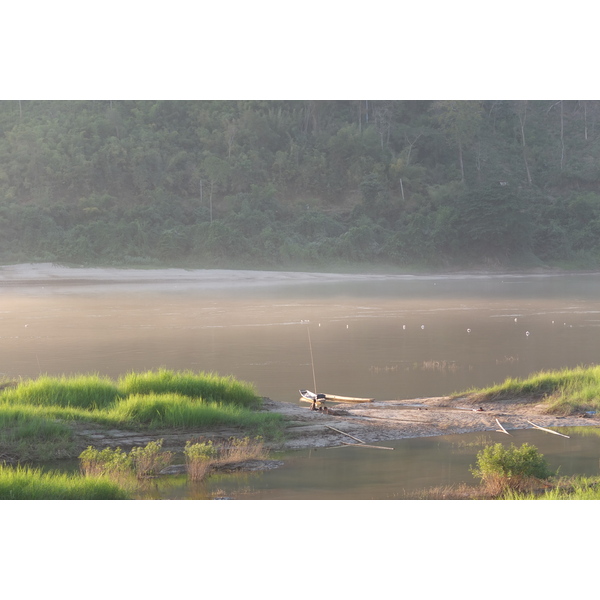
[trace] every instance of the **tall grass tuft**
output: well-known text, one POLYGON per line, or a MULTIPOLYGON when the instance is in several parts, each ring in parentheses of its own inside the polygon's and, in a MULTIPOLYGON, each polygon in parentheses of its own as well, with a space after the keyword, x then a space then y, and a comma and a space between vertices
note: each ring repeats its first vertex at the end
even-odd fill
POLYGON ((176 372, 165 369, 142 373, 130 373, 119 380, 118 385, 123 396, 146 394, 164 394, 171 393, 189 397, 255 408, 260 407, 260 399, 253 385, 249 383, 240 381, 230 376, 226 377, 211 373, 195 373, 191 371, 176 372))
POLYGON ((83 477, 76 475, 52 472, 43 472, 39 469, 21 466, 15 468, 0 465, 0 500, 122 500, 130 498, 130 494, 116 483, 101 477, 83 477))
POLYGON ((14 387, 4 389, 0 394, 0 402, 13 405, 26 405, 76 407, 88 410, 95 410, 106 407, 113 403, 118 397, 118 389, 114 382, 98 375, 82 375, 71 377, 52 377, 44 375, 36 379, 23 381, 14 387))
POLYGON ((189 397, 173 393, 149 393, 143 395, 139 394, 130 396, 116 404, 113 408, 106 412, 106 420, 116 424, 134 426, 140 424, 151 428, 174 427, 178 428, 223 425, 254 427, 267 426, 272 423, 279 421, 279 415, 256 412, 244 407, 213 402, 197 401, 190 401, 189 397))

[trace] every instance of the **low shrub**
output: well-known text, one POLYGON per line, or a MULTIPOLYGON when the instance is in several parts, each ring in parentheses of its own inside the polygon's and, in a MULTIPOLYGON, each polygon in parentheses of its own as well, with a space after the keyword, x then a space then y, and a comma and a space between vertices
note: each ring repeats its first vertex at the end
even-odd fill
POLYGON ((262 437, 252 438, 248 437, 242 438, 230 438, 219 447, 218 461, 223 464, 245 460, 262 459, 266 457, 267 453, 264 447, 264 443, 262 437))
POLYGON ((79 455, 81 473, 86 476, 97 477, 105 476, 126 486, 131 486, 131 480, 134 475, 139 479, 157 475, 160 471, 171 463, 173 452, 162 450, 163 439, 149 442, 145 447, 133 447, 129 454, 118 447, 114 449, 108 448, 100 450, 90 446, 79 455))
POLYGON ((200 481, 204 479, 209 472, 218 452, 211 441, 194 443, 191 441, 187 441, 184 450, 184 454, 189 478, 193 481, 200 481))
POLYGON ((202 442, 187 441, 184 451, 188 474, 192 481, 202 481, 214 466, 223 465, 249 460, 264 459, 268 453, 265 449, 262 437, 252 438, 248 437, 240 438, 233 437, 215 447, 212 441, 202 442))
POLYGON ((108 448, 101 450, 89 446, 79 455, 80 465, 80 470, 84 475, 93 477, 106 476, 117 480, 128 477, 132 470, 132 461, 125 451, 118 447, 114 449, 108 448))
POLYGON ((171 463, 173 452, 162 450, 163 438, 149 443, 144 447, 133 447, 130 453, 130 457, 132 465, 136 473, 137 477, 146 477, 158 475, 160 471, 171 463))
POLYGON ((546 480, 554 474, 549 468, 543 456, 536 447, 526 443, 517 448, 512 443, 510 448, 505 448, 501 442, 487 447, 477 453, 477 468, 470 468, 472 474, 481 480, 482 484, 486 487, 489 493, 500 494, 508 490, 521 491, 529 487, 537 480, 546 480))

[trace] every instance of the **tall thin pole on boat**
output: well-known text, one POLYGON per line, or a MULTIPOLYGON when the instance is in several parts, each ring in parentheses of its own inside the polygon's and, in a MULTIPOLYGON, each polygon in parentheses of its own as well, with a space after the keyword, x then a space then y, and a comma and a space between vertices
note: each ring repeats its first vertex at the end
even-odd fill
POLYGON ((307 329, 309 343, 309 346, 311 358, 312 371, 313 375, 314 392, 316 395, 317 391, 316 380, 315 374, 314 361, 312 347, 310 332, 310 330, 308 326, 307 329))

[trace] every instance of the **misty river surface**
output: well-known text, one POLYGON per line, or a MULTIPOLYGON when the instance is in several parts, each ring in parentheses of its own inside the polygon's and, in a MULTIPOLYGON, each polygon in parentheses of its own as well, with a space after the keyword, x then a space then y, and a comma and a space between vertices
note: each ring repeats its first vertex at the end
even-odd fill
MULTIPOLYGON (((10 378, 97 372, 115 378, 128 372, 160 368, 214 372, 252 382, 260 395, 297 404, 301 387, 331 394, 388 400, 438 396, 503 381, 507 377, 525 377, 536 371, 599 363, 600 353, 600 274, 535 275, 357 276, 265 280, 231 271, 229 285, 206 285, 190 276, 183 281, 103 281, 55 280, 0 283, 0 374, 10 378)), ((282 469, 246 477, 250 497, 297 498, 389 498, 404 490, 472 479, 468 471, 478 448, 449 454, 448 448, 471 448, 462 436, 394 441, 395 452, 347 448, 292 453, 282 469)), ((562 475, 567 473, 559 457, 591 474, 598 472, 598 436, 575 436, 578 442, 525 430, 515 440, 534 443, 560 463, 562 475)))

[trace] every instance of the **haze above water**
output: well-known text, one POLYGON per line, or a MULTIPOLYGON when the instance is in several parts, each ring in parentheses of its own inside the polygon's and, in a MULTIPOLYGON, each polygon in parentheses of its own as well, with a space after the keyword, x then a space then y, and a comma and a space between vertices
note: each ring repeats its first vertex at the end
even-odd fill
POLYGON ((255 384, 259 394, 283 401, 298 402, 298 389, 306 388, 331 394, 373 397, 379 400, 435 396, 503 381, 508 376, 523 377, 538 370, 597 363, 600 337, 600 277, 595 275, 440 277, 373 277, 311 278, 260 277, 257 272, 224 272, 228 285, 215 286, 189 272, 167 279, 151 270, 141 282, 115 272, 111 281, 74 279, 79 271, 72 270, 71 279, 0 282, 0 372, 9 377, 34 377, 40 374, 101 373, 115 378, 124 373, 163 367, 230 374, 255 384), (314 380, 310 351, 314 359, 314 380))

